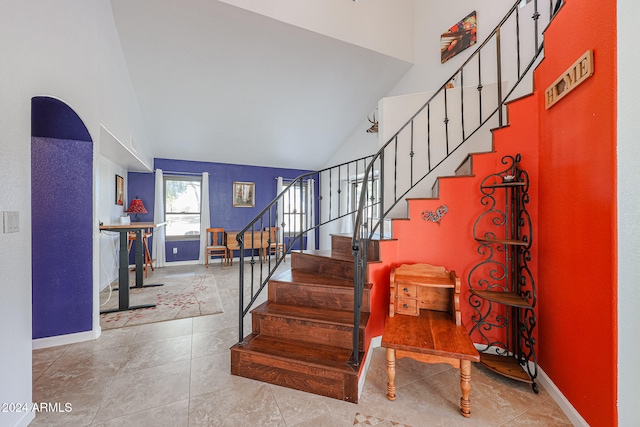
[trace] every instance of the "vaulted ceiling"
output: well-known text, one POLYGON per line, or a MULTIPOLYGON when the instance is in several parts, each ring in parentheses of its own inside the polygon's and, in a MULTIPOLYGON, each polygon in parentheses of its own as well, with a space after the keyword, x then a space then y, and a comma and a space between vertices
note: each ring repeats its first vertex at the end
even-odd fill
POLYGON ((387 94, 412 65, 407 62, 217 1, 131 0, 112 0, 115 23, 148 134, 153 157, 309 169, 320 168, 376 107, 378 100, 387 94))

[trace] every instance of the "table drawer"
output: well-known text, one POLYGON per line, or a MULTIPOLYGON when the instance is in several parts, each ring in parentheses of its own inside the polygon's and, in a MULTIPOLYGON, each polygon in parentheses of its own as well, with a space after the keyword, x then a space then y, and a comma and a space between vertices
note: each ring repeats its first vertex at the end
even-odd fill
POLYGON ((404 298, 396 298, 396 313, 399 314, 411 315, 418 316, 418 307, 416 299, 404 298))
POLYGON ((417 299, 417 285, 411 284, 398 283, 396 286, 397 298, 412 298, 417 299))

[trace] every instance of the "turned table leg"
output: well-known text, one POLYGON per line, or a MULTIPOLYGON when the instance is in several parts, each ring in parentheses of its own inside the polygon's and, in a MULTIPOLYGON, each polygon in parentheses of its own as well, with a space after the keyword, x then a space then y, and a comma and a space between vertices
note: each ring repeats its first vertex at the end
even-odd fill
POLYGON ((386 360, 388 380, 387 389, 387 398, 392 401, 396 399, 395 373, 396 357, 396 353, 395 349, 387 348, 386 351, 386 360))
POLYGON ((460 375, 460 385, 462 393, 462 396, 460 400, 461 410, 462 415, 466 417, 470 417, 470 410, 471 404, 469 399, 471 386, 471 362, 467 360, 461 360, 460 375))

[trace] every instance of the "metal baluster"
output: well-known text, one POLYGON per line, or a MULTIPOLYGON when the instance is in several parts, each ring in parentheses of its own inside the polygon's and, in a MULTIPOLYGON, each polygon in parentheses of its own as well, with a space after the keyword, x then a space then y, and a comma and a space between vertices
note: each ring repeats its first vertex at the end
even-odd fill
POLYGON ((538 0, 534 0, 534 13, 532 17, 534 21, 534 27, 535 35, 534 33, 535 43, 535 50, 533 51, 537 51, 540 45, 539 42, 539 34, 538 29, 539 31, 538 25, 539 27, 538 19, 539 21, 540 14, 538 10, 538 0))
POLYGON ((430 104, 428 104, 427 107, 427 148, 428 166, 428 170, 431 171, 432 170, 431 165, 431 144, 430 123, 430 104))
POLYGON ((519 15, 519 8, 516 8, 516 45, 517 67, 517 74, 519 78, 521 75, 521 69, 520 48, 520 39, 519 20, 520 22, 519 15))
POLYGON ((379 184, 380 188, 379 193, 379 212, 378 210, 379 217, 379 221, 381 221, 381 235, 384 239, 384 175, 385 177, 384 170, 384 151, 382 151, 379 158, 380 164, 379 184))
POLYGON ((449 143, 448 123, 449 121, 448 116, 447 95, 447 89, 445 85, 444 92, 444 101, 445 117, 444 122, 445 126, 445 130, 446 152, 448 156, 450 154, 449 143))
POLYGON ((498 102, 498 106, 499 126, 502 127, 503 125, 503 110, 502 105, 503 101, 502 96, 502 80, 501 57, 500 30, 500 27, 496 31, 496 40, 497 62, 497 80, 498 102))
POLYGON ((397 173, 398 153, 398 136, 396 135, 395 139, 394 137, 395 142, 394 155, 394 203, 397 199, 397 173))
POLYGON ((460 81, 461 103, 461 123, 462 135, 462 139, 463 143, 466 139, 465 136, 464 115, 464 71, 463 73, 464 68, 460 68, 460 81))
POLYGON ((413 162, 414 152, 414 120, 411 120, 410 139, 410 154, 409 152, 410 158, 410 187, 413 187, 413 170, 414 166, 413 162))
POLYGON ((477 87, 479 98, 479 126, 481 126, 483 121, 482 116, 482 91, 483 87, 482 82, 482 74, 481 67, 482 69, 481 60, 481 51, 478 51, 478 87, 477 87))

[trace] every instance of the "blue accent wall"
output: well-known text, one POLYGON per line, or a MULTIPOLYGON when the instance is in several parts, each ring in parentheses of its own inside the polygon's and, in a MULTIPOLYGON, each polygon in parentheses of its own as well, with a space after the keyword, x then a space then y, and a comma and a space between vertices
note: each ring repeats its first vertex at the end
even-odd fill
POLYGON ((76 141, 81 141, 92 142, 89 132, 84 124, 74 111, 63 102, 54 98, 41 96, 32 98, 32 104, 31 129, 32 137, 40 137, 62 139, 76 141))
MULTIPOLYGON (((291 179, 311 171, 306 170, 266 167, 209 162, 202 162, 156 158, 154 162, 154 168, 161 168, 166 175, 172 175, 172 172, 201 174, 207 171, 210 175, 209 187, 210 195, 210 218, 212 227, 222 227, 226 230, 231 231, 240 230, 250 222, 277 194, 277 184, 276 179, 279 175, 286 179, 291 179), (255 182, 255 208, 239 208, 232 205, 233 181, 255 182)), ((128 193, 130 199, 137 196, 142 199, 149 213, 145 215, 140 215, 141 221, 153 221, 154 193, 155 179, 154 174, 148 173, 128 172, 128 193)), ((199 244, 198 240, 186 241, 173 241, 166 241, 166 254, 168 262, 197 260, 199 256, 199 244), (173 254, 174 247, 178 247, 178 254, 173 254)))
POLYGON ((32 197, 32 338, 41 338, 92 330, 93 299, 92 254, 92 207, 93 145, 85 126, 76 114, 63 102, 50 98, 39 97, 32 100, 31 182, 32 197))

